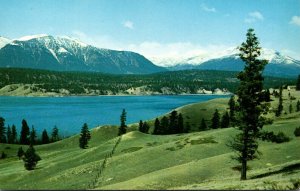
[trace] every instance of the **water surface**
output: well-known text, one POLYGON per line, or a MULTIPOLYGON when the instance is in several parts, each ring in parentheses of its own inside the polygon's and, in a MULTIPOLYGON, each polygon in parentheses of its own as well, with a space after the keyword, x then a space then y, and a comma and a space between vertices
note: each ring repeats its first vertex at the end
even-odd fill
POLYGON ((106 96, 84 97, 80 96, 68 97, 16 97, 0 96, 0 116, 5 117, 5 123, 10 125, 15 124, 18 130, 21 128, 21 120, 25 118, 31 128, 32 124, 39 134, 45 129, 50 133, 55 124, 59 129, 60 133, 66 135, 74 134, 80 132, 83 123, 87 123, 90 129, 99 125, 112 124, 119 125, 120 115, 123 108, 126 109, 127 115, 127 124, 137 122, 140 120, 147 120, 168 112, 176 108, 190 103, 201 102, 216 98, 225 97, 227 96, 213 95, 180 95, 178 96, 106 96))

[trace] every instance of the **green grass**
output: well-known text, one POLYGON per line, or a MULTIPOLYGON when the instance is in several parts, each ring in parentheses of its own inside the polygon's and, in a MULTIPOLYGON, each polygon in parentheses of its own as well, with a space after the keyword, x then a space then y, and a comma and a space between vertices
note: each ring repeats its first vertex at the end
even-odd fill
MULTIPOLYGON (((97 181, 96 189, 294 189, 300 186, 300 154, 299 149, 300 137, 295 137, 293 133, 296 127, 300 126, 300 113, 284 114, 276 119, 272 113, 268 116, 274 119, 274 123, 263 128, 267 131, 283 132, 290 137, 291 141, 279 144, 268 142, 260 142, 259 150, 262 154, 259 160, 249 162, 248 180, 240 182, 239 178, 240 174, 236 168, 239 164, 231 158, 234 154, 225 144, 238 132, 234 128, 220 129, 176 135, 155 135, 145 134, 135 131, 136 124, 130 126, 131 131, 124 135, 113 156, 107 160, 106 167, 97 181)), ((92 137, 88 149, 83 150, 78 147, 78 135, 52 144, 36 146, 36 150, 42 159, 38 164, 36 169, 32 171, 25 170, 23 161, 18 159, 16 155, 19 145, 0 144, 0 152, 5 151, 8 155, 7 159, 0 160, 0 189, 87 189, 90 182, 95 179, 97 172, 105 157, 112 149, 116 142, 118 129, 115 125, 92 129, 92 137)), ((217 107, 220 111, 226 111, 228 99, 217 99, 206 102, 189 105, 176 109, 188 117, 195 131, 203 116, 208 122, 217 107)), ((300 100, 300 92, 293 91, 292 95, 300 100)), ((273 97, 272 107, 277 107, 277 101, 273 97)), ((289 102, 283 106, 287 110, 289 102)), ((284 98, 287 103, 287 92, 284 98)), ((24 151, 27 146, 23 146, 24 151)))

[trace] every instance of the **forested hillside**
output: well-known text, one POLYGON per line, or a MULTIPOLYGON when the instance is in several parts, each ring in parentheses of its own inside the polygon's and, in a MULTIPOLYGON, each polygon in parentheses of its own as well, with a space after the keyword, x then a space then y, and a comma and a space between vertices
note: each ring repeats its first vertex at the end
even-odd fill
MULTIPOLYGON (((119 75, 90 72, 62 72, 31 69, 7 68, 0 68, 0 84, 1 94, 14 91, 22 86, 23 90, 27 89, 33 92, 40 92, 41 94, 49 92, 55 93, 59 95, 108 95, 127 94, 140 95, 163 94, 182 94, 186 93, 190 94, 205 93, 202 89, 214 91, 216 88, 225 89, 234 93, 239 83, 236 77, 238 73, 236 72, 225 71, 195 70, 164 72, 145 75, 119 75)), ((296 83, 296 79, 288 78, 265 77, 265 88, 278 87, 281 85, 294 84, 296 83)))

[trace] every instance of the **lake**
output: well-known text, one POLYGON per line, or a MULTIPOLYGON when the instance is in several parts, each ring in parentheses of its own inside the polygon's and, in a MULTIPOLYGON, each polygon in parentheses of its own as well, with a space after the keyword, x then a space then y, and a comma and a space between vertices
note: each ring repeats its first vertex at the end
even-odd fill
POLYGON ((59 133, 62 135, 71 135, 77 133, 79 133, 83 123, 87 123, 90 129, 99 125, 112 124, 119 125, 120 121, 120 115, 123 108, 126 109, 127 115, 127 124, 137 122, 140 120, 149 120, 168 112, 176 108, 187 104, 206 101, 216 98, 229 97, 222 95, 178 95, 174 96, 100 96, 84 97, 80 96, 68 97, 16 97, 0 96, 0 114, 5 120, 5 124, 10 125, 15 124, 18 130, 18 137, 22 119, 26 120, 30 128, 33 126, 40 135, 44 128, 50 133, 55 125, 59 128, 59 133))

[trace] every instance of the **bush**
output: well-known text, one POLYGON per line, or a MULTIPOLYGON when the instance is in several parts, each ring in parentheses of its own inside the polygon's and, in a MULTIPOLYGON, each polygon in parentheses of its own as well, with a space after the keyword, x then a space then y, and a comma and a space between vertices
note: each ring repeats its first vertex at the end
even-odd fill
POLYGON ((300 125, 299 127, 295 129, 294 134, 296 137, 300 136, 300 125))
POLYGON ((277 143, 281 143, 290 141, 290 138, 283 133, 284 132, 279 132, 276 136, 276 134, 273 133, 275 132, 262 132, 261 135, 261 139, 264 141, 269 141, 277 143))

